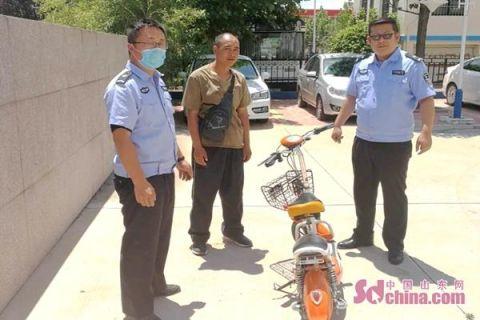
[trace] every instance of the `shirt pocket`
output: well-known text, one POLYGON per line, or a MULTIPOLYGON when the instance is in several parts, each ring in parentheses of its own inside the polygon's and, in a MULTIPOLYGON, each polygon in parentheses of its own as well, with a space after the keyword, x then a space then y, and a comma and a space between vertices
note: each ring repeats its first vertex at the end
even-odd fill
POLYGON ((390 82, 393 82, 394 85, 402 87, 408 86, 408 77, 406 76, 392 75, 389 79, 390 82))
POLYGON ((141 95, 140 104, 140 111, 139 113, 141 121, 148 126, 153 126, 161 124, 162 115, 159 113, 162 112, 159 97, 152 94, 141 95))
POLYGON ((372 84, 373 80, 369 74, 361 74, 356 77, 355 81, 357 88, 357 108, 372 109, 376 108, 376 101, 372 84))

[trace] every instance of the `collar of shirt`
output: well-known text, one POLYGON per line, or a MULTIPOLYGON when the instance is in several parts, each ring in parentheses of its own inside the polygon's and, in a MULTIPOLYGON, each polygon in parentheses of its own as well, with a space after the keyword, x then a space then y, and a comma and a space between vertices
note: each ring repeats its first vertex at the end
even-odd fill
POLYGON ((378 66, 382 66, 380 65, 385 64, 393 63, 397 61, 401 58, 401 51, 399 47, 397 47, 390 57, 382 62, 378 60, 375 54, 373 54, 368 58, 369 60, 369 64, 374 63, 378 66))
MULTIPOLYGON (((129 60, 126 65, 126 68, 131 71, 142 80, 146 82, 148 82, 152 77, 152 76, 151 76, 143 70, 134 64, 129 60)), ((154 78, 158 78, 157 79, 164 75, 159 72, 160 71, 155 70, 153 75, 153 79, 154 78)))

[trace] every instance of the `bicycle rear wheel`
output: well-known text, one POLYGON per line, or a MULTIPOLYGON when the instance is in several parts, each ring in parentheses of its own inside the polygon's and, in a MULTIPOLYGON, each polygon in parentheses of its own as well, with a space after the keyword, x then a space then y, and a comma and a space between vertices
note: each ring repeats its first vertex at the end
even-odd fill
POLYGON ((327 276, 325 271, 319 268, 312 267, 307 269, 305 272, 303 284, 303 298, 304 316, 309 320, 331 320, 334 313, 334 307, 331 287, 330 287, 327 276))

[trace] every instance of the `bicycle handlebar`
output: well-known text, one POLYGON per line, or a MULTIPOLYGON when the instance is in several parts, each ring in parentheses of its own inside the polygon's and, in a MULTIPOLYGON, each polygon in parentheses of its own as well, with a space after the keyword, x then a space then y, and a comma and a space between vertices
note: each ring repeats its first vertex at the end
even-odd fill
POLYGON ((309 131, 303 135, 304 138, 313 135, 317 135, 324 131, 325 131, 334 127, 334 126, 333 122, 332 124, 329 124, 322 127, 318 127, 313 129, 314 130, 309 131))
MULTIPOLYGON (((265 164, 266 167, 270 167, 270 166, 274 165, 277 160, 280 162, 282 161, 282 151, 277 151, 273 153, 267 158, 257 165, 260 166, 264 164, 265 164)), ((306 140, 308 140, 311 135, 317 135, 324 131, 325 131, 334 127, 334 124, 329 124, 322 127, 318 127, 311 130, 302 135, 302 137, 306 140)))

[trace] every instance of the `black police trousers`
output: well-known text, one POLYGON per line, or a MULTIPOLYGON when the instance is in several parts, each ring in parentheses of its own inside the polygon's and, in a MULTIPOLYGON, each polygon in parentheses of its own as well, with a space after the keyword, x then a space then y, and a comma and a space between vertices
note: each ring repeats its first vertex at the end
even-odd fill
POLYGON ((190 217, 190 226, 189 233, 194 243, 206 243, 210 236, 209 228, 211 223, 213 204, 218 191, 220 196, 223 210, 224 227, 223 232, 224 235, 234 237, 243 234, 244 229, 241 223, 243 212, 243 196, 244 174, 243 151, 242 149, 212 147, 205 147, 208 158, 207 166, 202 166, 196 163, 192 160, 194 172, 194 177, 192 191, 192 196, 193 202, 190 217))
POLYGON ((142 207, 135 199, 133 184, 131 179, 115 176, 114 185, 122 205, 122 210, 125 232, 122 239, 120 269, 122 306, 123 311, 126 315, 138 318, 152 316, 154 309, 154 292, 164 289, 166 285, 164 269, 170 241, 174 204, 174 174, 165 174, 146 178, 154 188, 156 195, 156 201, 154 207, 142 207))
POLYGON ((389 251, 400 251, 404 249, 404 239, 406 234, 408 215, 408 200, 405 193, 408 164, 412 154, 412 142, 386 143, 372 142, 356 137, 352 149, 352 159, 354 175, 354 198, 356 210, 357 225, 353 235, 359 239, 368 240, 372 239, 375 216, 377 194, 379 182, 381 184, 384 202, 384 221, 382 234, 384 242, 389 251))

